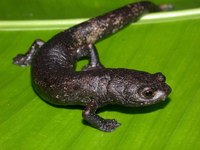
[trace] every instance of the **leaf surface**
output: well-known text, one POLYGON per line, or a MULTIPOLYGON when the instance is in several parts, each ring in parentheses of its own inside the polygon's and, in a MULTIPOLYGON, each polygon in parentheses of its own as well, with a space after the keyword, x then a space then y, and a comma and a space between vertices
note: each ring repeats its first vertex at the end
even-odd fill
MULTIPOLYGON (((116 118, 122 125, 111 133, 105 133, 97 130, 84 123, 81 116, 82 108, 78 107, 57 108, 49 105, 42 101, 34 92, 31 86, 30 75, 30 68, 22 68, 12 64, 12 59, 17 53, 25 53, 34 39, 40 38, 46 41, 60 31, 84 20, 84 19, 55 20, 11 21, 0 21, 0 59, 1 63, 0 70, 0 149, 7 150, 13 149, 17 150, 26 149, 30 150, 33 149, 57 149, 61 150, 68 149, 72 150, 83 149, 92 150, 111 149, 130 149, 139 150, 146 149, 150 150, 161 149, 175 150, 180 149, 191 149, 196 150, 200 148, 200 121, 199 117, 200 111, 200 79, 200 44, 199 40, 200 30, 200 9, 194 9, 190 10, 177 11, 166 13, 160 13, 148 15, 144 17, 137 23, 131 25, 112 36, 98 43, 97 46, 101 61, 106 67, 119 68, 125 68, 143 70, 153 73, 158 72, 163 72, 167 78, 167 83, 169 83, 173 90, 169 98, 166 102, 154 106, 139 108, 129 108, 114 106, 110 106, 103 108, 99 114, 105 118, 116 118)), ((79 68, 85 63, 81 61, 79 68)))

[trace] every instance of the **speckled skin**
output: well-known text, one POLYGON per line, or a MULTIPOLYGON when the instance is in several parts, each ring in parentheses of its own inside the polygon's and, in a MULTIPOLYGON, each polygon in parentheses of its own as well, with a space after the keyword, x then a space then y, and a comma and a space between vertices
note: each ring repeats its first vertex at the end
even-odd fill
POLYGON ((171 91, 171 89, 165 82, 165 77, 161 73, 151 74, 146 72, 124 69, 116 69, 106 68, 100 63, 96 49, 94 45, 97 41, 117 31, 126 25, 137 20, 144 14, 148 12, 152 12, 167 9, 162 7, 157 6, 150 2, 145 1, 131 4, 87 21, 59 33, 46 42, 46 43, 41 40, 37 40, 33 43, 28 52, 24 55, 20 54, 14 58, 14 63, 21 66, 31 65, 31 71, 32 85, 39 96, 49 103, 56 105, 82 105, 86 106, 83 112, 83 118, 87 121, 94 127, 103 131, 110 132, 120 125, 115 119, 103 119, 95 113, 98 108, 110 104, 114 104, 132 107, 136 107, 154 104, 160 101, 164 101, 171 91), (84 67, 82 71, 75 71, 76 62, 83 57, 88 57, 89 61, 88 65, 84 67))

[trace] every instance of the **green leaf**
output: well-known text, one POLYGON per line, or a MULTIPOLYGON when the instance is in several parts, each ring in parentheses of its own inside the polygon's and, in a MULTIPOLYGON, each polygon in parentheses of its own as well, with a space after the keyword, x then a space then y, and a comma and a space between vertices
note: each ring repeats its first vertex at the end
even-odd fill
MULTIPOLYGON (((79 149, 83 150, 94 149, 98 150, 103 149, 133 149, 137 150, 146 149, 150 150, 161 149, 191 149, 195 150, 200 148, 200 121, 199 117, 200 111, 200 104, 199 100, 200 94, 200 63, 199 59, 200 55, 200 44, 199 40, 200 30, 200 9, 194 9, 182 11, 163 13, 151 14, 144 17, 137 23, 131 25, 112 36, 98 43, 97 46, 102 63, 107 67, 111 67, 115 68, 120 67, 133 69, 144 70, 152 73, 161 71, 167 76, 167 81, 171 86, 173 90, 167 102, 148 107, 138 108, 127 108, 115 106, 109 106, 101 110, 100 115, 106 118, 114 118, 123 124, 112 133, 105 133, 95 129, 84 123, 81 116, 82 108, 78 107, 73 107, 59 108, 49 105, 40 99, 34 92, 31 86, 30 79, 30 68, 22 68, 12 64, 12 59, 16 54, 26 52, 33 40, 39 38, 46 40, 58 32, 82 21, 82 19, 62 20, 30 21, 0 21, 0 58, 1 62, 0 73, 0 149, 5 150, 13 149, 18 150, 25 149, 29 150, 34 149, 66 149, 75 150, 79 149)), ((83 65, 84 62, 78 65, 83 65)))
MULTIPOLYGON (((94 17, 98 15, 100 15, 106 12, 120 7, 129 3, 136 2, 139 0, 91 0, 37 0, 30 0, 32 1, 24 0, 7 0, 5 1, 1 0, 0 3, 0 20, 14 20, 47 19, 64 19, 85 18, 89 18, 94 17)), ((156 4, 168 3, 173 4, 176 10, 184 9, 188 9, 200 7, 200 1, 198 0, 154 0, 153 2, 158 3, 156 4)))

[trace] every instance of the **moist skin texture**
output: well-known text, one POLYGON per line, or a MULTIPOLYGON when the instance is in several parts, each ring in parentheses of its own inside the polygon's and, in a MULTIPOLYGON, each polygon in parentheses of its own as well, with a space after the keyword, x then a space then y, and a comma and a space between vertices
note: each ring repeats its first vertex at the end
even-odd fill
POLYGON ((22 66, 31 65, 31 72, 32 84, 35 90, 40 97, 49 103, 56 105, 83 105, 85 108, 82 113, 83 118, 94 127, 103 131, 110 132, 120 125, 115 119, 105 119, 96 114, 96 110, 99 108, 109 104, 114 104, 131 107, 137 107, 151 105, 161 101, 164 101, 171 91, 171 89, 165 82, 165 76, 161 73, 150 74, 146 72, 119 68, 115 69, 111 68, 106 68, 100 63, 97 51, 94 44, 99 40, 113 33, 114 33, 128 24, 136 21, 144 14, 149 12, 162 11, 170 9, 172 5, 162 5, 158 6, 150 2, 143 1, 143 2, 134 3, 130 4, 108 13, 91 19, 59 33, 46 42, 38 39, 33 42, 27 53, 18 55, 13 59, 13 63, 22 66), (76 71, 75 68, 76 62, 83 57, 88 57, 89 63, 80 71, 76 71))

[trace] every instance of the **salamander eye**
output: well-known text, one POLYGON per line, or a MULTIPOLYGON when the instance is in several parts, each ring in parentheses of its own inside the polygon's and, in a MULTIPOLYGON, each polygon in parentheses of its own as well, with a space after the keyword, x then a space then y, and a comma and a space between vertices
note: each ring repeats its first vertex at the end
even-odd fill
POLYGON ((148 87, 147 87, 143 89, 141 93, 142 97, 146 98, 147 99, 153 98, 154 96, 154 90, 148 87))

